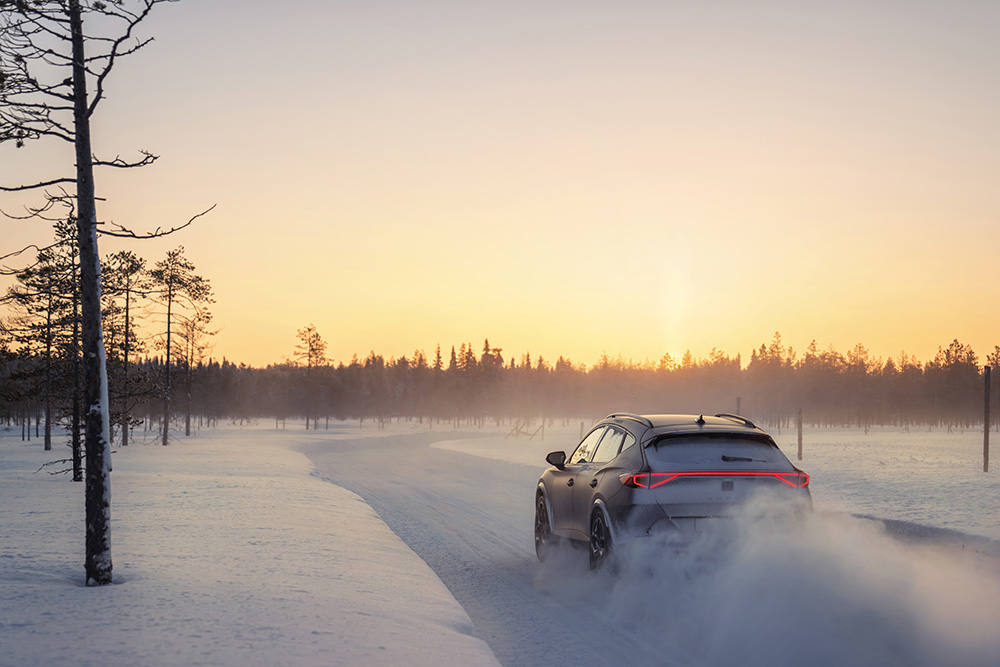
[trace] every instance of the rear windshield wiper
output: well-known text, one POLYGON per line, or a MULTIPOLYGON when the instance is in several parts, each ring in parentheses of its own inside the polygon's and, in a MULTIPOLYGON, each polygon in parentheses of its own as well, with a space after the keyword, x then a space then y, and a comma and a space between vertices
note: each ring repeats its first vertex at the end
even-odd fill
POLYGON ((766 462, 766 460, 753 459, 749 457, 731 456, 726 455, 722 455, 721 459, 725 462, 766 462))

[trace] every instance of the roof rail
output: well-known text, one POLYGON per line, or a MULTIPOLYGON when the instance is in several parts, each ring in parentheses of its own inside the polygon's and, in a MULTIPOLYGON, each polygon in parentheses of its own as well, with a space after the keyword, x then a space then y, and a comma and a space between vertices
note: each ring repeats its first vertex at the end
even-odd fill
POLYGON ((730 413, 717 413, 714 417, 725 418, 740 422, 747 426, 751 428, 757 428, 755 424, 747 418, 742 416, 730 413))
POLYGON ((642 423, 648 427, 652 428, 653 424, 651 420, 643 416, 631 413, 619 412, 608 415, 605 419, 619 418, 624 419, 628 419, 642 423))

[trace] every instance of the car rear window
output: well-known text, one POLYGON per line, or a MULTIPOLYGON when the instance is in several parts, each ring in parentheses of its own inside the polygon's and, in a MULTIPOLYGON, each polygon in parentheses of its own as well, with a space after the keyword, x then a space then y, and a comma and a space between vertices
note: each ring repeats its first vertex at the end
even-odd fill
POLYGON ((731 436, 692 436, 663 438, 646 447, 645 452, 648 464, 655 471, 716 470, 752 470, 789 471, 794 470, 793 465, 775 445, 761 440, 731 436))

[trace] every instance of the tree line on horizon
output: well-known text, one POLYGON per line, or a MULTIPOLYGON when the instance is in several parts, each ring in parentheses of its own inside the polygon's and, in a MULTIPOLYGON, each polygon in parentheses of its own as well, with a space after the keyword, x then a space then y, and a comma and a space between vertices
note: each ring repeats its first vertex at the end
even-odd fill
MULTIPOLYGON (((165 390, 165 356, 147 354, 133 362, 127 382, 147 390, 132 392, 129 427, 161 435, 172 426, 191 434, 192 418, 201 424, 222 420, 305 419, 307 428, 321 428, 320 420, 356 418, 378 420, 397 418, 444 421, 598 417, 613 411, 706 413, 739 412, 774 428, 789 425, 801 408, 806 424, 867 427, 872 425, 965 427, 983 423, 983 369, 973 348, 955 339, 925 363, 903 352, 898 358, 878 359, 859 343, 844 355, 831 346, 821 350, 814 341, 800 355, 784 344, 779 333, 753 351, 748 363, 715 349, 704 359, 686 353, 679 363, 666 354, 655 363, 625 361, 604 356, 589 369, 560 356, 554 363, 527 355, 507 358, 486 339, 478 352, 467 342, 443 355, 439 345, 431 357, 420 350, 394 359, 375 353, 334 364, 326 356, 326 343, 313 325, 299 329, 292 358, 263 368, 204 358, 205 349, 186 341, 171 365, 185 380, 165 390), (176 415, 163 408, 172 402, 185 406, 176 415)), ((0 399, 0 420, 10 424, 34 418, 36 427, 44 412, 39 393, 28 388, 20 393, 5 390, 0 399)), ((0 339, 0 376, 7 387, 26 380, 15 369, 42 362, 37 348, 13 350, 9 338, 0 339)), ((995 371, 1000 370, 1000 346, 995 346, 984 362, 995 371)), ((1000 396, 993 397, 994 410, 1000 406, 1000 396)))
MULTIPOLYGON (((611 411, 707 413, 736 411, 773 425, 787 424, 801 408, 808 423, 827 425, 928 425, 967 426, 983 421, 982 367, 973 348, 954 339, 926 363, 904 352, 897 358, 879 359, 860 343, 843 355, 832 346, 820 350, 814 340, 801 355, 786 345, 777 331, 771 341, 752 351, 749 364, 716 348, 704 359, 687 352, 678 363, 667 353, 655 363, 626 361, 605 356, 589 368, 561 356, 553 363, 526 355, 508 358, 486 338, 478 354, 471 343, 463 343, 445 358, 439 345, 430 358, 421 349, 408 356, 389 358, 372 352, 362 360, 356 356, 348 363, 314 365, 311 378, 305 379, 295 359, 261 369, 240 368, 231 380, 235 387, 240 379, 257 399, 243 398, 244 416, 300 417, 309 414, 346 418, 484 419, 601 416, 611 411)), ((1000 345, 987 355, 986 364, 1000 370, 1000 345)))

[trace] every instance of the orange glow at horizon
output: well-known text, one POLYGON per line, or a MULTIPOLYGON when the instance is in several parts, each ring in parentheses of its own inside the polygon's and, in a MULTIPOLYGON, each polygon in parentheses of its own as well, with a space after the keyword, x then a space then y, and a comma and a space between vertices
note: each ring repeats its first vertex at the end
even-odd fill
MULTIPOLYGON (((897 8, 777 2, 706 7, 699 3, 469 3, 443 0, 431 3, 304 3, 280 14, 262 2, 181 3, 161 9, 148 23, 157 41, 116 70, 106 107, 95 118, 95 148, 103 156, 148 148, 164 157, 142 172, 98 173, 102 217, 143 228, 168 227, 217 202, 218 210, 177 236, 141 244, 103 241, 103 252, 127 246, 152 262, 179 243, 216 290, 214 357, 261 366, 291 357, 298 328, 314 322, 337 363, 374 352, 396 357, 469 343, 479 352, 485 338, 519 360, 523 353, 591 365, 603 355, 656 362, 664 353, 705 357, 713 347, 744 358, 777 332, 800 353, 812 339, 844 352, 860 342, 882 359, 905 351, 925 361, 955 337, 973 346, 981 359, 1000 342, 1000 283, 992 254, 1000 244, 1000 65, 1000 8, 985 4, 897 8)), ((72 165, 63 148, 31 144, 21 151, 0 146, 0 184, 53 176, 53 164, 72 165)), ((0 254, 19 243, 43 240, 45 232, 3 221, 0 254)))

